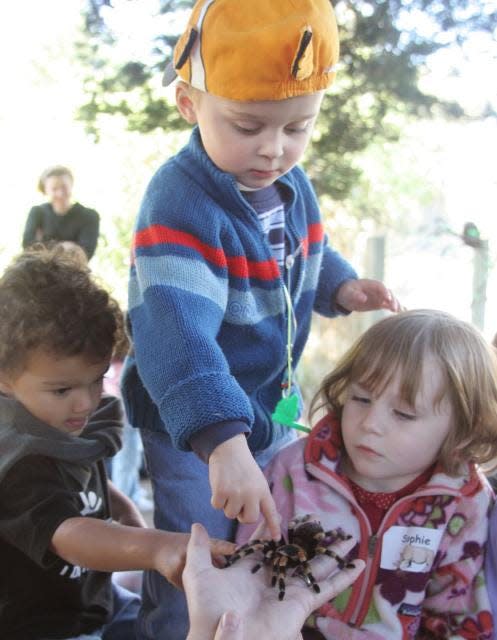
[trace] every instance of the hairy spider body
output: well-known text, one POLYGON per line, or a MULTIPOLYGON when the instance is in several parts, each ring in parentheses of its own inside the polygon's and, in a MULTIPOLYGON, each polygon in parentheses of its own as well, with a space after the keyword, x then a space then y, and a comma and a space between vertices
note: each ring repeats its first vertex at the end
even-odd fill
POLYGON ((310 515, 306 515, 292 519, 288 527, 288 543, 283 536, 279 541, 256 539, 240 547, 228 559, 227 564, 229 565, 246 556, 258 552, 262 553, 262 560, 253 566, 252 573, 258 571, 262 565, 269 565, 272 570, 271 584, 278 587, 278 597, 280 601, 284 598, 286 587, 285 580, 288 570, 293 569, 292 575, 301 575, 305 580, 307 586, 316 592, 320 590, 308 564, 311 559, 319 555, 326 555, 335 559, 340 570, 349 565, 338 555, 327 547, 338 540, 343 540, 351 538, 338 529, 326 531, 322 528, 321 523, 310 515))

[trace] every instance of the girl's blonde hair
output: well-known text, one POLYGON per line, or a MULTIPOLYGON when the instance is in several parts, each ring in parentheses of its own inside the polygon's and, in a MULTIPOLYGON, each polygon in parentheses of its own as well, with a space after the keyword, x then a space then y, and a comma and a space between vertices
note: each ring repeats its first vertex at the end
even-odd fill
POLYGON ((453 414, 453 427, 441 448, 438 460, 446 474, 457 475, 461 462, 470 461, 479 464, 492 463, 489 468, 495 468, 497 455, 497 354, 473 326, 441 311, 431 310, 413 310, 390 316, 380 321, 365 332, 339 362, 337 366, 324 380, 311 405, 311 415, 324 408, 341 416, 348 386, 354 382, 359 383, 371 392, 381 393, 397 371, 401 372, 401 399, 413 407, 420 387, 424 363, 428 357, 433 357, 440 367, 444 382, 436 400, 437 406, 445 397, 450 402, 453 414))

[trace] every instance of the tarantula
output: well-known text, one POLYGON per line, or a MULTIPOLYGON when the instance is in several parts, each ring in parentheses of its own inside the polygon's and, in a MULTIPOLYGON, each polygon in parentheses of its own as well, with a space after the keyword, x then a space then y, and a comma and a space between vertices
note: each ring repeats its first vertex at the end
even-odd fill
POLYGON ((303 516, 294 518, 288 525, 288 542, 282 537, 279 541, 255 539, 239 547, 227 560, 227 566, 231 565, 241 558, 259 551, 263 554, 262 561, 257 563, 251 570, 253 574, 260 569, 263 564, 271 566, 272 570, 271 586, 279 586, 278 600, 283 600, 286 588, 285 581, 288 569, 294 569, 292 575, 302 575, 308 587, 319 593, 320 589, 312 573, 308 562, 317 555, 326 555, 335 559, 339 569, 354 567, 337 554, 326 547, 338 540, 345 540, 352 537, 344 534, 340 529, 324 531, 320 522, 312 516, 308 514, 303 516))

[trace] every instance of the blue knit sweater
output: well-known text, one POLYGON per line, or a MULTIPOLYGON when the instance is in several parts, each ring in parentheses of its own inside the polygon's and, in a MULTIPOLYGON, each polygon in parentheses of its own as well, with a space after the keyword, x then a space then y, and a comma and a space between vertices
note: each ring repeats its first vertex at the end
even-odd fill
MULTIPOLYGON (((161 166, 150 182, 141 206, 135 231, 129 289, 129 313, 135 354, 127 360, 123 377, 123 396, 130 423, 138 427, 169 432, 175 447, 190 450, 189 440, 201 430, 213 424, 242 421, 251 432, 247 443, 254 452, 265 449, 287 428, 273 424, 270 416, 281 396, 281 387, 286 371, 286 341, 287 313, 282 276, 263 233, 255 211, 242 196, 232 175, 218 170, 203 149, 199 133, 195 128, 187 146, 161 166)), ((294 366, 298 362, 308 336, 313 309, 330 317, 338 313, 332 303, 335 292, 344 281, 357 277, 351 266, 336 252, 326 245, 317 200, 309 181, 301 169, 296 167, 279 180, 287 200, 285 229, 288 253, 295 258, 289 271, 291 296, 297 324, 293 350, 294 366)))

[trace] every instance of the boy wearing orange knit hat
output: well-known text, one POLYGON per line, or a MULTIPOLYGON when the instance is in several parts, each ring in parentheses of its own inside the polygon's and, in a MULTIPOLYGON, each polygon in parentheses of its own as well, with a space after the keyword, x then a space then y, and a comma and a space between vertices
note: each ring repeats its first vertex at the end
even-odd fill
MULTIPOLYGON (((232 537, 234 522, 254 522, 261 511, 275 540, 280 536, 277 511, 260 467, 296 434, 272 414, 279 403, 298 404, 299 391, 292 373, 300 357, 308 335, 313 310, 327 316, 382 308, 396 311, 399 304, 381 282, 358 278, 353 268, 327 244, 313 187, 298 164, 310 139, 325 90, 335 78, 339 44, 334 12, 329 0, 198 0, 163 78, 167 85, 177 76, 176 101, 180 113, 194 128, 189 144, 157 170, 144 195, 135 230, 129 290, 129 313, 135 352, 127 361, 123 378, 123 396, 131 424, 140 428, 154 491, 156 527, 189 532, 192 522, 202 522, 213 537, 232 537)), ((145 576, 144 604, 137 637, 179 640, 186 636, 187 618, 183 598, 157 574, 145 576)))

